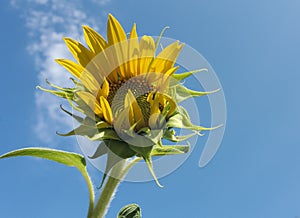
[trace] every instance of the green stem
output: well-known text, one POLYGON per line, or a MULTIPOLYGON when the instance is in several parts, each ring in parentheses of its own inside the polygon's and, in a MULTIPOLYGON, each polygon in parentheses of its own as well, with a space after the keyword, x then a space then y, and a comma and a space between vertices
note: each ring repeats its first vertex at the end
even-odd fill
POLYGON ((95 196, 92 182, 89 175, 86 170, 82 170, 81 172, 84 177, 85 180, 88 186, 89 196, 89 206, 87 218, 91 218, 93 217, 94 201, 95 196))
POLYGON ((93 218, 103 218, 107 212, 107 211, 115 193, 118 186, 125 176, 131 167, 140 160, 142 159, 140 158, 136 158, 126 166, 126 160, 119 161, 121 162, 112 168, 111 175, 113 176, 109 176, 107 181, 103 189, 95 208, 93 214, 93 218))

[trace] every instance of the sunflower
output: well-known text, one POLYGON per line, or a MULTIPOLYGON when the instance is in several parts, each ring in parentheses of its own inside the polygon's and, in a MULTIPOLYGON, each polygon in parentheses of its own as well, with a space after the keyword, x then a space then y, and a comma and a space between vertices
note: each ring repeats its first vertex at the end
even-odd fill
POLYGON ((167 154, 174 154, 186 152, 188 147, 172 146, 162 146, 162 138, 175 142, 185 140, 203 130, 210 130, 206 128, 191 123, 188 114, 184 108, 178 105, 180 101, 191 97, 209 94, 211 92, 199 92, 188 89, 179 82, 200 70, 176 74, 179 67, 174 65, 184 45, 177 41, 164 48, 158 53, 158 46, 165 28, 155 42, 154 37, 146 36, 138 37, 135 23, 128 35, 115 17, 109 14, 107 25, 107 40, 93 29, 87 26, 83 26, 84 38, 87 46, 71 38, 63 38, 75 61, 57 58, 56 62, 68 70, 74 78, 74 88, 62 88, 47 81, 55 90, 38 87, 57 96, 67 99, 72 107, 84 115, 84 118, 74 114, 61 107, 63 111, 74 117, 81 125, 66 134, 59 134, 64 136, 81 135, 93 140, 103 141, 92 158, 107 154, 108 158, 106 173, 121 159, 137 156, 143 157, 156 180, 152 167, 151 156, 158 154, 156 149, 161 149, 167 154), (179 136, 175 134, 174 128, 185 128, 194 132, 187 136, 179 136))

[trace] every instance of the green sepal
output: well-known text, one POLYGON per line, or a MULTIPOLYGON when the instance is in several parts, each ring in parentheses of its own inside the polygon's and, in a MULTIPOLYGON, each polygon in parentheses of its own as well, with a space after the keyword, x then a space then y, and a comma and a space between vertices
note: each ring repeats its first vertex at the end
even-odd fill
POLYGON ((157 49, 158 47, 162 37, 163 37, 163 33, 164 34, 166 30, 170 28, 169 26, 165 26, 160 33, 160 34, 156 41, 155 42, 155 52, 157 52, 157 49))
MULTIPOLYGON (((148 147, 153 145, 154 144, 158 144, 161 139, 163 135, 163 129, 159 129, 155 130, 147 131, 147 133, 143 132, 137 133, 131 130, 123 130, 124 135, 123 136, 122 138, 126 139, 126 140, 129 144, 138 145, 143 145, 144 147, 148 147)), ((146 130, 145 128, 144 130, 146 130)))
POLYGON ((76 87, 77 88, 73 88, 77 91, 83 91, 87 89, 83 86, 83 84, 71 77, 69 79, 73 82, 76 87))
POLYGON ((188 153, 190 149, 190 145, 189 144, 187 145, 169 145, 157 146, 157 145, 153 147, 151 154, 151 156, 157 156, 172 155, 183 154, 188 153))
POLYGON ((99 118, 91 108, 75 93, 74 92, 74 97, 72 99, 68 99, 69 102, 72 107, 79 112, 86 115, 87 116, 91 119, 94 120, 98 120, 99 118), (74 104, 75 102, 76 104, 76 105, 74 104))
POLYGON ((104 141, 106 145, 109 149, 111 151, 116 155, 123 159, 126 159, 135 156, 137 152, 133 149, 132 149, 130 145, 123 141, 111 140, 104 140, 104 141))
POLYGON ((67 88, 61 87, 57 85, 51 83, 51 81, 50 83, 48 79, 46 79, 46 83, 52 87, 58 90, 69 93, 74 93, 76 90, 76 88, 67 88))
POLYGON ((190 71, 178 74, 173 74, 172 77, 178 81, 180 81, 194 74, 200 72, 204 72, 202 71, 207 72, 208 72, 208 69, 204 68, 203 69, 193 70, 195 71, 190 71))
POLYGON ((142 127, 144 128, 139 129, 137 133, 140 134, 149 134, 151 130, 149 127, 142 127))
POLYGON ((175 135, 175 131, 171 129, 172 130, 168 130, 164 132, 164 134, 163 138, 164 138, 170 141, 175 142, 181 142, 186 140, 198 134, 198 132, 194 132, 190 134, 186 135, 181 135, 179 136, 175 135))
POLYGON ((72 93, 61 91, 46 89, 40 86, 37 86, 36 88, 49 93, 57 96, 63 98, 68 99, 72 99, 74 95, 73 93, 72 93))
POLYGON ((146 163, 150 172, 154 179, 157 185, 161 188, 163 187, 159 182, 157 178, 153 169, 152 159, 151 157, 151 153, 153 146, 137 146, 129 145, 132 150, 136 151, 137 155, 142 157, 146 163))
POLYGON ((61 110, 63 111, 74 118, 77 122, 82 123, 84 120, 85 119, 81 117, 73 114, 67 110, 62 107, 64 106, 60 105, 61 110))
POLYGON ((169 118, 166 124, 166 127, 169 128, 180 128, 192 130, 199 131, 209 130, 213 130, 219 127, 206 127, 195 125, 191 123, 190 118, 187 112, 183 107, 179 106, 177 108, 177 113, 173 116, 169 118))
POLYGON ((83 114, 85 114, 83 110, 74 104, 77 102, 74 101, 75 97, 74 95, 74 99, 71 99, 67 98, 67 100, 71 107, 77 111, 83 114))
POLYGON ((177 85, 170 88, 169 91, 170 96, 171 96, 175 99, 177 103, 181 102, 189 98, 193 97, 197 97, 204 96, 206 95, 215 93, 219 91, 221 89, 217 89, 212 91, 205 92, 201 92, 193 90, 187 88, 181 84, 177 84, 177 85))
POLYGON ((92 141, 103 140, 112 139, 121 141, 121 140, 115 131, 107 126, 100 128, 95 127, 97 126, 92 126, 81 124, 80 126, 74 129, 69 132, 64 134, 60 133, 57 132, 58 135, 63 136, 67 136, 80 135, 85 137, 92 141))
MULTIPOLYGON (((170 28, 171 27, 167 26, 163 28, 160 34, 156 40, 155 43, 154 55, 151 60, 148 66, 147 71, 148 72, 150 72, 150 69, 154 61, 157 50, 162 37, 166 30, 170 28)), ((148 74, 147 72, 146 76, 148 74)))
POLYGON ((44 88, 40 86, 35 87, 43 91, 50 93, 59 97, 69 99, 73 99, 74 97, 74 93, 76 92, 77 88, 66 88, 55 85, 51 83, 46 79, 46 83, 52 87, 56 89, 57 90, 52 90, 44 88))
POLYGON ((100 144, 92 157, 89 158, 94 159, 103 155, 107 154, 107 158, 105 171, 103 175, 102 180, 99 187, 100 188, 102 187, 107 176, 110 171, 119 161, 132 157, 136 155, 136 152, 130 148, 130 146, 126 143, 122 141, 110 140, 106 140, 100 144))
POLYGON ((99 158, 100 157, 108 153, 108 149, 106 145, 105 146, 105 142, 101 142, 92 156, 88 156, 88 158, 93 159, 99 158))
POLYGON ((127 205, 122 208, 121 209, 118 214, 118 218, 141 218, 142 216, 141 207, 140 209, 139 205, 135 204, 131 204, 127 205))

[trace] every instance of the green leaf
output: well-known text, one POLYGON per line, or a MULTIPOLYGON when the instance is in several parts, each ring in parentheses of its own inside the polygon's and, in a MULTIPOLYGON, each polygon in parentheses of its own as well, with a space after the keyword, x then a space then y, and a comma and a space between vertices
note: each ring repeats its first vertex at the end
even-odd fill
POLYGON ((118 218, 140 218, 142 217, 141 208, 140 209, 139 205, 135 204, 130 204, 125 206, 119 211, 118 216, 118 218))
POLYGON ((16 150, 5 154, 0 156, 0 160, 1 159, 20 156, 29 156, 41 158, 51 160, 68 166, 75 167, 81 170, 85 168, 86 164, 85 160, 83 156, 75 153, 57 150, 53 149, 45 148, 23 148, 25 149, 16 150))
POLYGON ((190 146, 188 145, 166 145, 162 146, 154 146, 152 152, 151 151, 151 156, 159 156, 170 155, 174 155, 188 153, 190 148, 190 146))
POLYGON ((206 71, 204 72, 208 72, 208 69, 204 68, 202 69, 191 71, 186 72, 178 74, 173 74, 172 77, 177 80, 180 81, 196 73, 206 71))
POLYGON ((86 163, 85 158, 81 155, 76 153, 46 148, 33 147, 31 148, 25 148, 13 151, 0 156, 0 159, 15 157, 22 156, 29 156, 34 157, 41 158, 54 161, 58 163, 66 165, 71 167, 75 167, 80 171, 84 178, 88 186, 88 188, 90 196, 90 201, 88 213, 88 217, 91 217, 93 211, 94 205, 94 192, 92 183, 90 178, 86 169, 86 163))

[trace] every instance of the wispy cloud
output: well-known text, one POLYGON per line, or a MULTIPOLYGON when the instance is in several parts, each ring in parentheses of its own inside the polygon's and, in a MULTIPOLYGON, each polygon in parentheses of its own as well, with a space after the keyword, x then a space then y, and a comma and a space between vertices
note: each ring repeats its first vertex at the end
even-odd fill
MULTIPOLYGON (((83 6, 88 5, 88 1, 80 0, 73 1, 63 0, 11 0, 11 5, 22 12, 22 16, 28 29, 28 33, 31 39, 27 46, 28 51, 33 57, 38 73, 39 84, 46 87, 45 78, 53 83, 62 86, 68 86, 72 84, 69 79, 70 75, 61 67, 54 62, 54 58, 72 58, 69 53, 62 39, 65 36, 71 37, 78 40, 82 39, 82 33, 81 26, 85 24, 98 28, 103 24, 99 22, 100 16, 94 16, 99 18, 96 23, 89 10, 89 9, 83 6)), ((37 91, 35 95, 37 108, 36 123, 34 130, 41 140, 47 143, 55 143, 52 136, 56 130, 63 131, 70 130, 73 126, 71 118, 67 116, 60 111, 59 106, 63 101, 56 97, 40 91, 37 91)), ((95 5, 96 0, 89 0, 91 4, 95 5)), ((102 3, 107 3, 107 0, 102 3)))
POLYGON ((105 5, 109 3, 110 2, 112 1, 110 0, 91 0, 95 3, 97 3, 101 5, 105 5))

